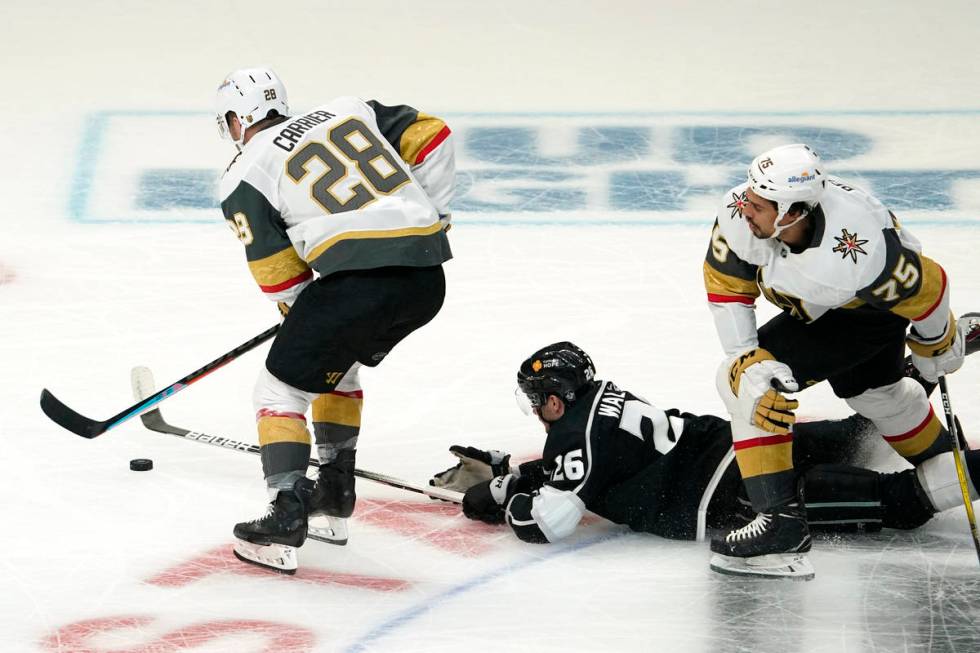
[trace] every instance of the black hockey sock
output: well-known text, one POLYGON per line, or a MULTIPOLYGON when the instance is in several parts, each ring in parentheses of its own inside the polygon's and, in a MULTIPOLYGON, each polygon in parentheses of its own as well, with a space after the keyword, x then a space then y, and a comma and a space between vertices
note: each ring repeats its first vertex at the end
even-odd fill
POLYGON ((836 532, 852 532, 858 530, 875 531, 881 529, 886 510, 882 504, 879 477, 884 476, 870 470, 838 464, 816 465, 807 471, 804 482, 804 493, 808 522, 813 530, 836 532))
POLYGON ((935 513, 934 509, 919 482, 914 469, 910 469, 895 473, 878 473, 880 494, 883 508, 883 527, 907 530, 916 528, 926 523, 935 513))
POLYGON ((973 484, 974 488, 977 488, 980 492, 980 449, 975 450, 969 450, 965 451, 965 455, 966 465, 969 477, 973 484))

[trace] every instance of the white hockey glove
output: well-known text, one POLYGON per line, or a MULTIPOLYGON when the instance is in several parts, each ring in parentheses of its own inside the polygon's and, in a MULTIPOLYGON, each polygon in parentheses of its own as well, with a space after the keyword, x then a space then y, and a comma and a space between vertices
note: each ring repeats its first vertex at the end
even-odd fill
POLYGON ((461 492, 465 492, 476 484, 489 480, 497 476, 505 475, 510 472, 509 460, 511 455, 494 449, 485 451, 474 447, 454 445, 448 450, 459 459, 459 464, 435 475, 429 481, 430 486, 438 487, 461 492))
POLYGON ((950 374, 958 370, 964 362, 967 339, 972 332, 971 326, 971 319, 965 316, 957 321, 952 342, 946 348, 930 351, 928 346, 917 341, 912 332, 909 336, 908 342, 911 353, 912 363, 924 379, 936 384, 940 375, 950 374))
POLYGON ((784 434, 790 432, 796 420, 794 411, 798 406, 798 401, 786 398, 782 392, 797 392, 798 386, 790 367, 775 360, 771 353, 761 348, 755 348, 724 362, 718 378, 719 392, 733 417, 773 434, 784 434))

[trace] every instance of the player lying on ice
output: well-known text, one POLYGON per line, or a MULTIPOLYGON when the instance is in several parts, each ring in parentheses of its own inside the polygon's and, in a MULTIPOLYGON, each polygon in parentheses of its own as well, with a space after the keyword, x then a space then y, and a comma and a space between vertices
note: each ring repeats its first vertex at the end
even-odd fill
MULTIPOLYGON (((717 417, 660 409, 611 382, 596 379, 594 366, 588 354, 570 342, 560 342, 542 348, 522 363, 518 373, 518 400, 543 423, 547 435, 541 458, 512 468, 508 454, 455 445, 450 450, 461 462, 429 480, 431 485, 464 492, 463 511, 467 517, 489 523, 507 522, 521 540, 538 543, 555 542, 571 534, 587 510, 631 529, 675 539, 703 539, 706 529, 728 529, 754 518, 733 453, 730 422, 717 417)), ((869 419, 855 415, 843 420, 798 423, 795 427, 794 469, 803 488, 810 525, 835 530, 915 529, 939 511, 963 504, 951 453, 940 455, 914 469, 883 473, 850 465, 863 439, 877 432, 869 419)), ((959 320, 969 353, 980 347, 980 314, 969 314, 959 320)), ((967 451, 967 463, 974 486, 980 478, 980 452, 967 451)), ((934 385, 909 372, 930 392, 934 385)))

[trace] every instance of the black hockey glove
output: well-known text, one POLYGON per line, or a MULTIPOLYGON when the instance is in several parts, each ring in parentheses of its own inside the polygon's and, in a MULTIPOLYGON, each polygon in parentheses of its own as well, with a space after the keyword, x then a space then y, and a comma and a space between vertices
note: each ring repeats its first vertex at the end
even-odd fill
POLYGON ((459 459, 459 464, 435 475, 429 481, 430 486, 438 487, 461 492, 465 492, 475 485, 510 472, 509 460, 510 455, 500 451, 492 450, 485 451, 474 447, 454 445, 448 450, 459 459))
POLYGON ((490 524, 498 524, 503 522, 505 517, 505 506, 509 495, 508 491, 516 478, 513 474, 507 474, 476 484, 467 490, 463 499, 463 512, 466 517, 490 524))

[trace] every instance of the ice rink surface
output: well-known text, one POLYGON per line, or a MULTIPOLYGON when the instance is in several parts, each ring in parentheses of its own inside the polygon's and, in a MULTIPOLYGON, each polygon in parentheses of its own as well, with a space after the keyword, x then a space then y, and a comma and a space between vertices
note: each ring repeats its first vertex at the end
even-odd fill
MULTIPOLYGON (((446 449, 455 443, 501 448, 528 459, 540 449, 544 432, 513 406, 514 373, 522 358, 544 344, 568 338, 591 352, 600 374, 662 406, 718 414, 712 375, 721 355, 703 295, 700 267, 720 195, 762 147, 788 140, 807 140, 823 154, 831 171, 872 187, 948 270, 956 312, 980 311, 980 89, 979 8, 975 2, 664 2, 299 2, 276 8, 253 2, 4 3, 0 11, 2 156, 0 162, 0 480, 4 506, 0 563, 0 652, 426 651, 973 652, 980 650, 980 574, 961 508, 916 531, 817 540, 812 556, 817 578, 809 583, 743 581, 710 573, 707 546, 633 534, 595 518, 560 545, 521 544, 508 530, 468 522, 452 506, 363 481, 346 548, 310 542, 300 550, 300 572, 290 579, 244 567, 230 556, 232 525, 260 514, 265 498, 258 458, 145 431, 136 419, 90 442, 59 429, 39 411, 37 397, 44 386, 86 415, 105 419, 130 404, 129 371, 144 363, 167 385, 275 323, 278 312, 259 295, 211 197, 211 184, 234 152, 213 130, 212 93, 228 70, 266 62, 284 77, 294 109, 303 110, 340 94, 407 104, 446 118, 457 137, 459 181, 446 305, 435 321, 400 345, 381 367, 363 373, 366 401, 357 466, 421 483, 453 462, 446 449), (129 459, 153 458, 153 472, 131 472, 129 459)), ((231 364, 161 406, 175 424, 248 442, 255 440, 250 394, 265 348, 231 364)), ((974 446, 980 446, 980 362, 971 359, 950 381, 953 403, 974 446)), ((848 410, 823 387, 800 394, 804 417, 842 417, 848 410)), ((873 462, 893 468, 901 462, 882 449, 873 462)))

